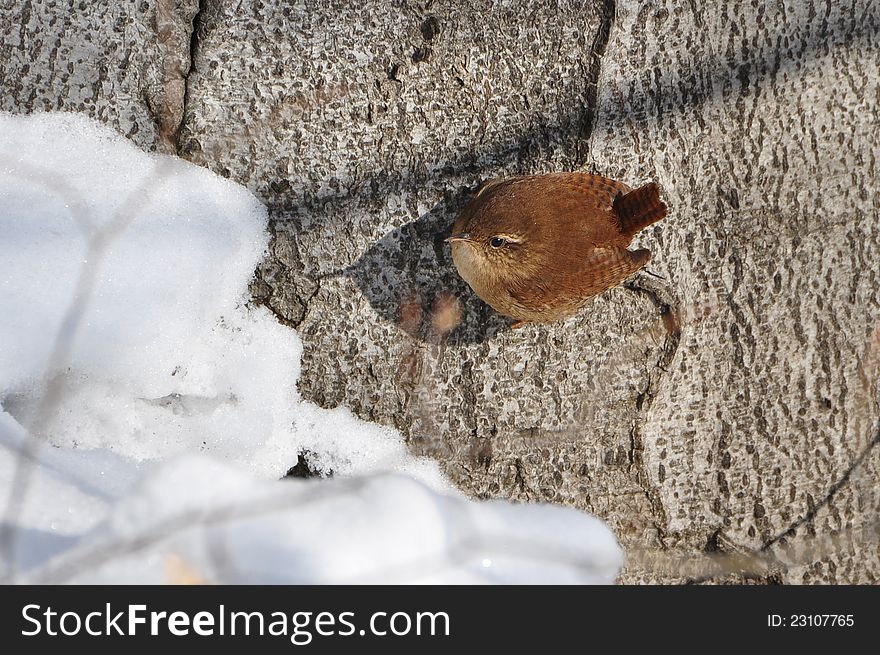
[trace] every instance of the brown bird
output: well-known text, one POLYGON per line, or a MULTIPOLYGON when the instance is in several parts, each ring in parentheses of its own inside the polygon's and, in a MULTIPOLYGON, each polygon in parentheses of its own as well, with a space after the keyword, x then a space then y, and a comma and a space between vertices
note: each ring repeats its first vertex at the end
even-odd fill
POLYGON ((590 298, 620 283, 650 261, 650 250, 627 250, 636 232, 666 216, 667 208, 660 198, 658 184, 650 183, 634 190, 622 183, 601 176, 582 173, 557 173, 495 180, 484 185, 457 219, 450 238, 453 260, 460 275, 482 299, 501 314, 517 319, 516 327, 523 323, 556 321, 575 313, 590 298))

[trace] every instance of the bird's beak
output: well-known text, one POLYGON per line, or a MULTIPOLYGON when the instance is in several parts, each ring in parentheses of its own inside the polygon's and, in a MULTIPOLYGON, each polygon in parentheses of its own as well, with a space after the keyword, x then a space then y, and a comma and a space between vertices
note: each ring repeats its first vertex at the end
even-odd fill
POLYGON ((457 241, 467 241, 471 239, 469 233, 458 233, 450 236, 446 240, 445 238, 445 242, 449 243, 457 241))

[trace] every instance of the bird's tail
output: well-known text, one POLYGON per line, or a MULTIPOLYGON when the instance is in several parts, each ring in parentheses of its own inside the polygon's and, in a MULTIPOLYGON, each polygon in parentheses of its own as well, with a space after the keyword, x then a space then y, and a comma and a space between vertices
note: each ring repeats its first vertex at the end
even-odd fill
POLYGON ((664 218, 667 214, 667 206, 660 200, 660 186, 653 182, 642 186, 623 195, 618 195, 613 202, 613 210, 618 218, 622 234, 631 237, 644 228, 664 218))

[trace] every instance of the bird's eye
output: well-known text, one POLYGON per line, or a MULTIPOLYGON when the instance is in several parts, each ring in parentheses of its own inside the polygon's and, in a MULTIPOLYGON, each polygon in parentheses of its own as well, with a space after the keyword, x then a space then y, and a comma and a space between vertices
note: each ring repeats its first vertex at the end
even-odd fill
POLYGON ((490 246, 493 248, 499 248, 505 244, 506 240, 501 237, 493 237, 490 241, 490 246))

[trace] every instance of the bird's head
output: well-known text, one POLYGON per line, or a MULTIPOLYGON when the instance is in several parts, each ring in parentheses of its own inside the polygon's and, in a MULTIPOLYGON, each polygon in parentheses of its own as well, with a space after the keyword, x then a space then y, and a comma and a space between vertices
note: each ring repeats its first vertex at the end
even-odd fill
POLYGON ((540 232, 541 226, 529 218, 528 214, 520 211, 511 211, 509 197, 500 202, 505 181, 485 185, 468 205, 454 223, 451 234, 446 240, 452 247, 453 260, 463 278, 469 282, 476 276, 503 280, 518 277, 535 271, 544 256, 540 232))

